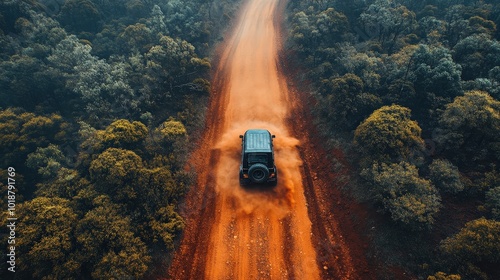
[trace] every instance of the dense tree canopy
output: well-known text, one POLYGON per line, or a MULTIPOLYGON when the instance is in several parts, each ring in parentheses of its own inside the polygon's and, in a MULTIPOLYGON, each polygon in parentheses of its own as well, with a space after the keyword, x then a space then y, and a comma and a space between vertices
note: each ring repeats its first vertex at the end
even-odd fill
POLYGON ((19 229, 19 237, 17 246, 24 257, 19 259, 19 263, 21 274, 28 278, 32 277, 41 278, 50 276, 61 278, 67 278, 72 276, 78 270, 80 265, 76 260, 72 258, 77 246, 73 235, 74 227, 78 220, 78 216, 74 212, 70 205, 70 201, 65 199, 55 198, 38 197, 23 204, 20 210, 20 223, 24 224, 19 229), (31 274, 27 273, 29 270, 31 274))
MULTIPOLYGON (((311 92, 315 101, 311 109, 329 143, 336 143, 333 148, 347 148, 347 155, 363 179, 360 183, 351 183, 349 188, 360 200, 367 199, 367 189, 373 190, 374 178, 385 179, 387 185, 400 185, 401 179, 433 189, 430 196, 409 194, 391 200, 369 193, 368 199, 389 212, 392 218, 400 221, 432 209, 421 217, 432 218, 434 228, 421 236, 423 246, 414 246, 406 236, 412 228, 408 228, 397 235, 408 248, 403 257, 394 261, 393 256, 401 256, 398 248, 385 254, 387 248, 380 248, 387 261, 412 271, 416 278, 443 279, 497 279, 499 273, 490 267, 499 265, 497 260, 487 264, 464 264, 470 268, 457 270, 459 266, 450 266, 451 253, 434 257, 427 253, 440 247, 434 236, 449 236, 467 222, 482 215, 498 219, 499 148, 498 137, 498 105, 500 94, 500 54, 498 50, 500 35, 500 5, 499 1, 403 0, 392 1, 384 0, 356 1, 332 0, 328 1, 290 1, 287 8, 289 35, 287 50, 292 57, 286 60, 301 73, 295 76, 303 92, 311 92), (326 41, 320 31, 326 25, 317 18, 326 14, 339 26, 329 31, 332 36, 326 41), (435 201, 441 194, 443 198, 441 207, 435 201), (399 177, 390 177, 392 173, 401 173, 399 177)), ((375 240, 387 238, 392 232, 377 231, 372 235, 375 240)))
MULTIPOLYGON (((62 1, 23 0, 0 2, 0 150, 1 154, 0 191, 7 193, 7 166, 14 166, 16 171, 16 202, 19 207, 19 256, 23 255, 16 271, 17 278, 29 279, 142 279, 174 249, 174 240, 184 228, 184 221, 177 211, 194 174, 184 171, 189 136, 196 128, 203 127, 202 119, 210 84, 210 69, 209 56, 234 14, 240 1, 227 0, 217 1, 186 0, 151 1, 67 0, 62 1)), ((7 244, 5 231, 8 227, 2 226, 0 242, 7 244)), ((2 280, 7 269, 0 272, 2 280)))
POLYGON ((456 234, 442 241, 440 248, 444 254, 451 256, 452 261, 456 262, 465 273, 476 276, 473 267, 482 264, 493 264, 498 263, 500 254, 500 222, 486 219, 485 218, 481 218, 469 222, 456 234))
POLYGON ((367 117, 377 106, 381 104, 381 100, 375 95, 364 92, 364 85, 362 79, 353 74, 345 74, 347 75, 329 80, 325 80, 323 83, 323 91, 325 94, 324 101, 322 109, 325 115, 325 119, 328 119, 331 126, 337 127, 341 129, 355 129, 363 119, 367 117))
POLYGON ((486 194, 486 199, 487 197, 486 203, 487 207, 491 210, 492 216, 495 220, 500 221, 500 185, 489 190, 486 194))
POLYGON ((412 159, 422 151, 425 143, 421 137, 421 129, 416 121, 410 120, 410 109, 396 105, 391 106, 385 106, 375 111, 364 121, 359 125, 355 132, 354 137, 355 144, 361 151, 368 162, 376 160, 387 162, 395 162, 412 159))
POLYGON ((464 189, 464 185, 461 181, 459 172, 457 167, 450 162, 446 160, 435 159, 429 166, 430 172, 430 176, 431 180, 435 186, 439 189, 444 192, 453 193, 458 193, 464 189))
MULTIPOLYGON (((230 0, 211 1, 191 0, 146 1, 74 0, 59 1, 22 0, 0 2, 0 150, 2 166, 15 166, 18 190, 20 255, 19 278, 144 278, 155 262, 158 248, 173 249, 175 238, 185 226, 176 206, 186 192, 191 176, 183 170, 188 144, 193 128, 202 126, 203 109, 210 87, 210 57, 214 44, 220 40, 240 1, 230 0)), ((387 255, 399 256, 400 265, 419 278, 444 279, 477 278, 499 278, 491 268, 498 266, 499 171, 500 25, 500 4, 494 0, 393 0, 316 0, 287 2, 286 16, 289 38, 285 45, 286 66, 298 70, 297 80, 317 100, 309 104, 326 136, 336 138, 326 143, 344 143, 355 172, 363 175, 346 188, 368 190, 373 203, 387 212, 407 243, 415 229, 428 228, 432 224, 435 231, 415 231, 424 241, 406 251, 387 255), (425 255, 426 251, 441 251, 439 256, 425 255)), ((374 240, 386 234, 374 220, 374 240)), ((0 190, 7 190, 4 167, 0 172, 0 190)), ((393 266, 388 257, 381 262, 393 266)))
POLYGON ((416 229, 427 228, 431 226, 434 222, 434 217, 441 207, 440 201, 440 197, 435 187, 427 180, 420 178, 416 167, 406 162, 401 162, 398 164, 392 164, 388 165, 384 163, 380 164, 376 163, 363 171, 363 176, 370 181, 373 187, 370 191, 374 194, 376 201, 382 202, 384 209, 390 213, 393 220, 404 224, 416 229))
POLYGON ((500 159, 500 145, 498 137, 500 130, 500 102, 486 93, 479 91, 471 91, 462 96, 457 97, 452 103, 448 104, 439 121, 439 125, 436 129, 436 133, 435 140, 444 150, 453 153, 452 157, 459 157, 462 164, 467 165, 473 164, 486 159, 500 159), (461 152, 456 153, 457 149, 461 152))

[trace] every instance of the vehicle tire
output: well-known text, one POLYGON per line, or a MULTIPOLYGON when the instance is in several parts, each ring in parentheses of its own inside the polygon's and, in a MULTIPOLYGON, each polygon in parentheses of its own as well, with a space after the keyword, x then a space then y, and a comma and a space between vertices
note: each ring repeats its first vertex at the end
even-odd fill
POLYGON ((258 183, 258 184, 266 182, 269 176, 269 171, 267 167, 263 164, 257 163, 259 164, 255 164, 250 167, 248 172, 250 180, 254 183, 258 183))

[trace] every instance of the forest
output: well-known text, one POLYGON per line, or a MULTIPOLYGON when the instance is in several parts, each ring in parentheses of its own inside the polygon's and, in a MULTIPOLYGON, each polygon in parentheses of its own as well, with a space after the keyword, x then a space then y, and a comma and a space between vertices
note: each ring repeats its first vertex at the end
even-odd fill
POLYGON ((499 1, 437 0, 416 1, 400 0, 313 0, 309 1, 290 1, 287 8, 288 39, 286 45, 288 64, 294 67, 293 74, 302 84, 303 90, 311 93, 310 104, 318 126, 330 148, 343 150, 353 168, 345 190, 373 211, 371 239, 374 247, 371 256, 386 267, 377 272, 377 278, 385 279, 391 266, 403 268, 417 279, 497 279, 500 275, 500 176, 498 163, 500 158, 500 24, 500 5, 499 1))
MULTIPOLYGON (((202 131, 211 85, 210 77, 215 48, 240 6, 240 0, 8 0, 0 2, 0 191, 7 194, 11 168, 15 169, 15 213, 19 226, 16 233, 16 272, 17 279, 131 279, 154 278, 166 267, 186 223, 179 213, 183 206, 183 198, 197 174, 184 168, 192 144, 202 131)), ((376 272, 378 279, 388 279, 392 268, 402 269, 416 279, 498 279, 500 275, 500 69, 500 2, 493 0, 474 1, 470 0, 288 0, 285 17, 286 39, 283 56, 300 89, 308 95, 315 123, 330 149, 341 149, 346 155, 352 168, 348 184, 342 189, 372 211, 369 236, 373 244, 366 254, 381 266, 376 272)), ((0 243, 8 244, 7 212, 1 208, 0 243)), ((0 278, 4 278, 8 266, 6 253, 1 255, 0 278)), ((1 195, 2 205, 8 205, 8 196, 1 195)))
MULTIPOLYGON (((15 279, 136 279, 159 276, 173 251, 175 242, 186 224, 179 214, 184 196, 195 175, 184 168, 189 147, 203 126, 204 114, 210 86, 210 59, 216 43, 223 39, 223 33, 239 5, 239 1, 167 0, 15 0, 0 2, 0 139, 1 165, 0 182, 2 205, 8 205, 8 190, 13 189, 16 221, 15 243, 8 243, 7 208, 2 209, 0 230, 3 249, 15 245, 15 279)), ((8 279, 9 274, 6 254, 2 253, 0 278, 8 279)))

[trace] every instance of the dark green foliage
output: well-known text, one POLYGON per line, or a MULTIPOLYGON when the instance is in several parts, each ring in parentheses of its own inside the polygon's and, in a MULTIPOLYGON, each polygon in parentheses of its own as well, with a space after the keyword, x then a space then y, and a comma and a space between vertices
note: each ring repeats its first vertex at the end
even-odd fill
POLYGON ((447 105, 446 108, 439 121, 439 125, 436 131, 435 141, 447 152, 454 158, 459 159, 462 165, 468 165, 475 164, 481 161, 495 159, 500 159, 500 146, 498 136, 500 133, 500 102, 484 92, 478 91, 470 91, 459 97, 455 98, 454 102, 447 105))
MULTIPOLYGON (((23 279, 142 279, 157 262, 152 256, 168 259, 176 238, 184 228, 184 221, 177 212, 177 206, 183 198, 193 175, 183 170, 188 152, 189 128, 202 126, 204 98, 209 92, 209 59, 203 57, 209 54, 236 10, 239 1, 228 0, 203 2, 198 0, 142 1, 81 0, 51 1, 22 0, 0 2, 0 149, 2 166, 14 166, 16 170, 16 201, 19 206, 19 220, 24 226, 18 232, 23 259, 17 267, 16 276, 23 279)), ((0 169, 0 190, 7 192, 5 168, 0 169)), ((0 272, 0 278, 4 278, 5 269, 0 272)))
POLYGON ((39 147, 45 148, 51 143, 55 144, 62 143, 67 139, 68 135, 69 124, 63 121, 62 117, 55 114, 47 116, 42 116, 16 109, 8 109, 0 111, 0 151, 2 154, 2 166, 13 166, 11 165, 23 166, 27 158, 27 155, 35 151, 39 147))
POLYGON ((36 169, 38 173, 44 177, 52 177, 56 176, 61 167, 61 163, 64 162, 65 158, 63 154, 58 147, 50 143, 49 146, 45 148, 40 147, 33 153, 29 154, 27 160, 26 165, 31 168, 36 169))
POLYGON ((461 71, 461 67, 453 61, 450 51, 443 47, 435 47, 424 45, 420 45, 411 56, 408 78, 412 83, 417 93, 417 100, 421 104, 431 108, 431 109, 442 106, 454 98, 462 93, 460 82, 461 71))
POLYGON ((490 39, 486 34, 479 34, 470 36, 459 41, 453 48, 453 57, 461 66, 463 70, 462 77, 465 80, 473 80, 477 78, 487 78, 489 71, 495 67, 500 65, 500 44, 498 41, 490 39))
POLYGON ((319 55, 314 48, 310 48, 310 46, 321 46, 321 49, 326 48, 331 48, 337 43, 342 41, 342 38, 349 28, 349 23, 346 16, 332 8, 330 8, 317 12, 311 6, 308 10, 295 14, 293 18, 292 27, 292 35, 297 44, 297 50, 301 52, 304 55, 312 55, 312 59, 316 60, 318 55, 319 55))
POLYGON ((119 278, 128 277, 139 278, 143 276, 147 269, 151 259, 146 250, 146 244, 133 234, 130 219, 121 215, 120 210, 115 204, 111 203, 108 197, 101 195, 94 199, 95 208, 87 212, 84 217, 79 220, 75 229, 75 238, 80 247, 79 254, 75 257, 82 265, 83 270, 90 270, 92 278, 110 278, 115 277, 119 278))
POLYGON ((465 185, 460 181, 460 175, 457 167, 447 160, 443 160, 437 159, 432 162, 429 167, 430 171, 430 178, 432 182, 440 191, 455 194, 463 190, 465 185))
POLYGON ((341 130, 352 130, 356 128, 362 120, 363 120, 381 104, 381 100, 375 95, 364 92, 364 85, 362 80, 357 76, 353 74, 346 74, 344 76, 330 80, 325 80, 323 83, 322 92, 324 96, 322 112, 329 121, 330 125, 341 130))
POLYGON ((386 50, 391 53, 398 42, 397 41, 400 37, 411 33, 415 27, 416 21, 416 17, 415 13, 407 9, 405 6, 396 4, 391 1, 384 0, 380 0, 369 6, 360 16, 359 19, 365 29, 371 31, 371 35, 377 38, 378 42, 384 50, 386 50))
POLYGON ((440 197, 435 187, 427 180, 420 178, 416 167, 406 162, 401 162, 398 164, 392 164, 388 165, 384 163, 381 164, 375 163, 369 168, 362 170, 362 176, 369 181, 372 187, 370 191, 374 196, 375 201, 383 204, 384 210, 390 213, 393 220, 401 223, 413 229, 424 229, 429 228, 433 225, 435 216, 441 207, 440 197))
POLYGON ((78 32, 85 31, 89 32, 93 32, 97 31, 99 27, 100 17, 98 9, 91 0, 69 0, 64 2, 58 17, 61 24, 66 27, 69 31, 78 32))
POLYGON ((151 46, 154 41, 153 36, 152 30, 148 28, 145 24, 139 23, 135 23, 137 24, 127 26, 123 31, 117 38, 120 43, 120 47, 124 49, 124 51, 133 52, 138 52, 142 53, 146 52, 151 46))
POLYGON ((62 167, 57 171, 57 177, 42 183, 37 184, 37 189, 35 193, 37 197, 56 197, 69 199, 73 199, 81 191, 91 187, 90 182, 86 178, 82 178, 79 173, 75 170, 62 167))
MULTIPOLYGON (((499 1, 443 0, 412 1, 408 0, 392 0, 350 1, 337 0, 332 1, 288 1, 288 27, 291 35, 287 43, 293 67, 300 72, 298 85, 307 84, 302 90, 312 92, 315 102, 311 109, 317 117, 325 136, 332 139, 331 143, 353 143, 346 150, 354 165, 363 170, 366 182, 350 184, 350 188, 364 200, 368 194, 376 205, 396 214, 392 217, 400 220, 411 215, 401 209, 418 209, 418 200, 409 197, 389 203, 385 195, 385 205, 375 193, 365 191, 372 188, 374 172, 389 185, 398 185, 400 177, 390 177, 389 169, 415 176, 400 175, 408 182, 413 181, 423 186, 430 185, 428 178, 444 198, 440 213, 426 216, 435 219, 433 230, 418 235, 427 241, 422 247, 406 253, 420 260, 403 264, 416 278, 443 279, 460 279, 458 273, 468 279, 498 279, 497 263, 466 263, 460 266, 450 266, 453 253, 433 257, 425 251, 438 247, 434 237, 438 235, 448 235, 470 220, 486 214, 497 219, 498 162, 499 158, 498 127, 500 88, 499 43, 500 5, 499 1), (347 18, 348 25, 339 24, 339 29, 329 32, 336 35, 329 41, 321 41, 319 22, 315 18, 324 11, 333 11, 347 18), (420 175, 410 167, 402 167, 404 161, 420 168, 420 175), (371 169, 377 161, 377 173, 371 169)), ((423 204, 434 210, 432 199, 422 199, 423 204)), ((389 256, 401 255, 400 248, 387 252, 389 256)), ((388 233, 376 231, 374 238, 385 238, 388 233)), ((402 230, 401 239, 405 238, 408 231, 402 230)), ((389 264, 391 256, 382 260, 389 264)), ((382 278, 394 278, 383 274, 382 278)))
POLYGON ((147 64, 151 69, 149 74, 165 80, 167 88, 162 89, 171 95, 174 87, 181 88, 188 85, 183 84, 183 81, 187 83, 191 81, 188 76, 199 71, 207 70, 211 67, 209 61, 205 59, 200 59, 196 57, 194 46, 186 41, 172 38, 167 36, 162 36, 159 41, 159 45, 153 46, 146 55, 148 60, 147 64), (175 70, 169 69, 169 65, 173 65, 174 63, 179 66, 175 70))
POLYGON ((440 249, 444 255, 449 256, 451 261, 463 272, 462 274, 471 277, 477 277, 480 275, 484 277, 484 274, 477 265, 483 264, 494 265, 500 261, 500 222, 483 218, 468 222, 457 234, 445 239, 441 242, 440 249))
POLYGON ((486 205, 491 211, 492 216, 495 220, 500 221, 500 187, 495 187, 486 192, 486 205))

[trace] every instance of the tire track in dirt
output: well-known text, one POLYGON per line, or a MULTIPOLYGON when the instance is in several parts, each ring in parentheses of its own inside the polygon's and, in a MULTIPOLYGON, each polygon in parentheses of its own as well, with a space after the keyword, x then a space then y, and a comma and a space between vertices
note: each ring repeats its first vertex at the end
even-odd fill
MULTIPOLYGON (((299 141, 291 136, 292 127, 287 121, 293 111, 293 107, 285 79, 278 69, 278 54, 281 47, 277 13, 283 12, 283 3, 278 0, 247 0, 231 38, 227 41, 215 75, 205 134, 199 147, 190 160, 198 172, 198 181, 188 195, 184 215, 188 224, 181 244, 173 260, 169 273, 170 279, 318 279, 322 277, 313 240, 333 241, 327 238, 313 238, 313 234, 327 235, 326 229, 313 230, 309 216, 319 209, 317 202, 314 206, 316 210, 309 211, 303 183, 312 184, 308 178, 303 180, 302 160, 298 149, 299 141), (243 188, 239 185, 238 170, 241 153, 241 140, 237 136, 252 128, 265 128, 276 134, 275 145, 276 162, 279 172, 278 186, 274 188, 263 187, 243 188)), ((348 262, 336 265, 335 272, 340 277, 353 275, 340 270, 353 271, 348 262)), ((348 260, 349 256, 339 255, 328 259, 337 262, 338 258, 348 260)), ((338 250, 333 253, 348 254, 347 250, 338 250)))

